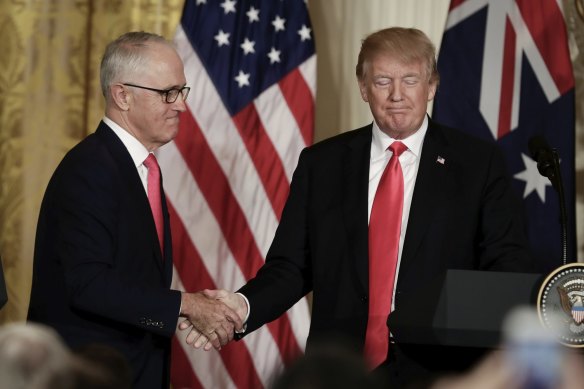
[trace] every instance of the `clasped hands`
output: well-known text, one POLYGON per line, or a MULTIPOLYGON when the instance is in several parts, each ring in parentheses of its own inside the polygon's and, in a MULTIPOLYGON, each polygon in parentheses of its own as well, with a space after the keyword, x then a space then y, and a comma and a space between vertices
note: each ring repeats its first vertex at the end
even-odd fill
POLYGON ((243 330, 243 321, 247 314, 247 305, 242 296, 225 290, 204 290, 196 293, 182 293, 181 300, 181 316, 185 318, 178 326, 180 331, 189 331, 186 338, 186 343, 196 348, 202 347, 207 351, 213 347, 218 350, 232 340, 235 332, 243 330))

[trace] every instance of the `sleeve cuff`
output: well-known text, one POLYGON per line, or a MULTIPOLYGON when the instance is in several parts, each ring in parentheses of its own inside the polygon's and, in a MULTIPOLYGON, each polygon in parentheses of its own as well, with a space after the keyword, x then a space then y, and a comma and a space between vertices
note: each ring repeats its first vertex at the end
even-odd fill
POLYGON ((243 333, 246 331, 247 327, 247 323, 250 313, 250 305, 249 301, 246 296, 241 293, 237 292, 235 293, 240 296, 244 299, 247 307, 247 312, 245 317, 243 321, 243 327, 241 331, 235 331, 238 333, 243 333))

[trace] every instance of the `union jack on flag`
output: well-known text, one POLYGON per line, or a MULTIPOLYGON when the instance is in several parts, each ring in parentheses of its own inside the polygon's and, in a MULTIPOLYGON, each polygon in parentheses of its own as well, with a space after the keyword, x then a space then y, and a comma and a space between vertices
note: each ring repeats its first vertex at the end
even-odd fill
MULTIPOLYGON (((174 39, 185 66, 186 84, 192 88, 186 103, 188 110, 181 117, 180 130, 176 140, 161 148, 158 157, 164 176, 164 187, 171 213, 174 264, 173 289, 198 291, 206 288, 236 290, 252 278, 263 263, 272 240, 289 190, 289 184, 301 150, 312 143, 313 137, 316 78, 316 59, 313 35, 305 0, 185 0, 181 22, 174 39)), ((307 301, 303 298, 281 318, 264 326, 240 341, 230 343, 219 352, 196 350, 184 343, 186 334, 179 331, 173 342, 171 382, 174 388, 260 388, 268 386, 274 376, 304 351, 310 320, 307 301)))
POLYGON ((548 179, 540 175, 527 147, 529 139, 535 135, 543 136, 559 153, 568 217, 568 261, 575 261, 574 136, 574 83, 566 30, 560 0, 452 0, 439 55, 438 64, 441 81, 435 100, 433 116, 438 122, 470 132, 482 138, 498 142, 505 155, 508 168, 513 178, 513 186, 523 201, 531 250, 539 271, 547 272, 561 265, 561 234, 559 200, 548 179))

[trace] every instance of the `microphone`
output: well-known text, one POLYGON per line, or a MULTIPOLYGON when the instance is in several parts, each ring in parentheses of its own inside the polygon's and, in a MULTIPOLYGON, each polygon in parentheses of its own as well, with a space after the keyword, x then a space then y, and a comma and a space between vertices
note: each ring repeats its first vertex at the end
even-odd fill
POLYGON ((550 180, 553 187, 558 193, 560 213, 561 235, 562 254, 561 256, 564 266, 567 262, 568 230, 567 212, 566 207, 558 153, 555 149, 551 149, 544 138, 536 135, 529 139, 528 144, 529 151, 533 158, 537 163, 537 167, 540 174, 546 177, 550 180))
POLYGON ((528 140, 528 148, 531 155, 537 163, 538 170, 542 176, 548 177, 556 189, 556 176, 554 166, 554 153, 542 136, 535 136, 528 140))

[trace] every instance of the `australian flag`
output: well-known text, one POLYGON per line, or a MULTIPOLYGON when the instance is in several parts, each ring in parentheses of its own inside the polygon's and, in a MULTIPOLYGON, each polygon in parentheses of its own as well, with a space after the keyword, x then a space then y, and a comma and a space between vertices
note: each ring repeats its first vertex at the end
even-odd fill
POLYGON ((550 181, 538 173, 536 164, 528 150, 528 140, 534 136, 543 136, 551 147, 559 153, 568 219, 568 235, 567 262, 575 262, 575 220, 574 149, 575 145, 574 112, 574 80, 568 47, 567 34, 562 11, 557 0, 452 0, 438 60, 438 67, 441 79, 434 105, 433 118, 441 123, 467 131, 481 138, 497 142, 504 153, 514 188, 523 200, 527 232, 537 269, 544 273, 562 265, 562 247, 559 198, 550 181))

